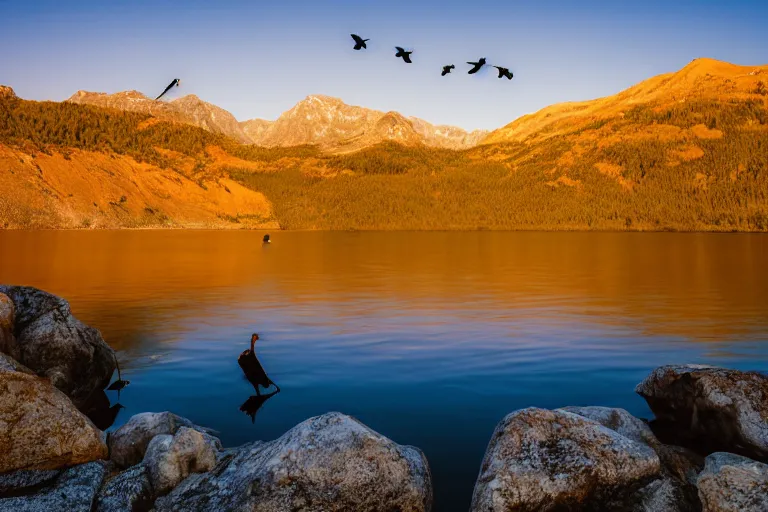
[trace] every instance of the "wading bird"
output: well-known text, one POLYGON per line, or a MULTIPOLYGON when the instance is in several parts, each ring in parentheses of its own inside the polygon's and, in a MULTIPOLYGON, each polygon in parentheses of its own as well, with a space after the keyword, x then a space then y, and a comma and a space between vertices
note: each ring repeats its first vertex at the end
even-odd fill
POLYGON ((355 34, 351 34, 351 36, 355 42, 354 50, 367 49, 366 42, 370 40, 371 39, 363 39, 359 36, 355 34))
POLYGON ((164 95, 172 88, 175 86, 179 86, 180 84, 180 79, 176 78, 165 88, 165 90, 155 99, 158 100, 164 95))
POLYGON ((279 386, 272 381, 266 374, 261 364, 255 354, 254 344, 259 338, 258 334, 254 333, 251 338, 250 348, 242 352, 238 358, 238 363, 247 379, 252 385, 256 391, 257 395, 261 395, 259 387, 269 388, 272 384, 280 392, 279 386))
POLYGON ((412 63, 410 56, 413 52, 414 51, 405 51, 403 48, 399 47, 395 47, 397 51, 395 57, 403 59, 405 63, 412 63))
POLYGON ((499 75, 498 73, 498 78, 501 78, 506 77, 510 81, 513 77, 513 73, 510 72, 508 68, 506 68, 498 66, 492 66, 498 69, 499 75))
POLYGON ((472 67, 468 72, 468 74, 472 74, 477 73, 486 63, 486 58, 482 58, 478 60, 480 61, 474 62, 467 62, 467 64, 469 64, 473 65, 473 69, 472 67))
POLYGON ((118 401, 120 397, 120 391, 128 385, 130 381, 122 379, 119 364, 115 354, 113 356, 117 371, 118 375, 118 379, 107 387, 107 390, 118 391, 118 401))
POLYGON ((441 76, 444 76, 450 73, 452 72, 450 71, 456 67, 453 65, 445 65, 447 66, 443 66, 441 76))
POLYGON ((265 234, 263 238, 263 243, 271 243, 270 236, 269 234, 265 234))

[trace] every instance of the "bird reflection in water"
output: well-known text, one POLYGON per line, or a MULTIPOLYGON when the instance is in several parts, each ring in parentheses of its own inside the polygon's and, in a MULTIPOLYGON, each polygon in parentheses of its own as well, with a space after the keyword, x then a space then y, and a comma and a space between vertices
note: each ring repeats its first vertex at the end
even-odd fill
POLYGON ((110 406, 110 401, 105 392, 100 389, 91 395, 81 409, 81 410, 93 423, 100 430, 104 431, 113 425, 120 410, 126 408, 119 403, 110 406))
POLYGON ((122 378, 121 371, 116 356, 113 354, 118 376, 117 380, 111 383, 106 389, 108 391, 117 391, 117 403, 110 405, 110 401, 104 390, 98 390, 91 394, 81 409, 91 420, 97 428, 104 431, 113 425, 120 411, 126 407, 119 403, 121 390, 125 388, 131 382, 122 378))
POLYGON ((241 405, 239 410, 251 417, 252 423, 255 423, 255 416, 258 411, 268 399, 277 394, 280 390, 276 390, 267 394, 252 395, 241 405))
POLYGON ((261 364, 255 354, 255 343, 259 338, 258 334, 254 333, 251 338, 251 343, 250 348, 242 352, 238 358, 238 363, 242 370, 246 379, 250 382, 256 392, 256 395, 251 396, 240 406, 240 410, 251 417, 253 424, 255 421, 255 416, 258 411, 269 398, 280 392, 280 387, 268 377, 261 364), (260 388, 263 387, 267 390, 273 385, 275 390, 263 395, 260 388))

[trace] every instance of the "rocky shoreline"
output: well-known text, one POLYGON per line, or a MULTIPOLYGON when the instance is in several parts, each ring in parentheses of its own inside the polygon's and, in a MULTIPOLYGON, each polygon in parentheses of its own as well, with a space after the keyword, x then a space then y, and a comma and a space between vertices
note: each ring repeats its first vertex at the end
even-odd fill
MULTIPOLYGON (((252 511, 432 511, 432 482, 428 460, 419 448, 397 444, 349 416, 335 412, 307 419, 272 442, 258 441, 234 448, 223 448, 215 432, 169 412, 137 414, 109 435, 95 414, 105 402, 104 388, 109 384, 116 365, 115 354, 97 331, 73 318, 67 301, 31 287, 0 286, 0 511, 62 510, 90 512, 247 510, 252 511)), ((704 366, 682 365, 656 368, 636 388, 656 416, 648 423, 620 409, 602 407, 528 408, 509 413, 493 431, 473 492, 471 511, 606 510, 651 511, 768 511, 768 378, 764 374, 704 366)))

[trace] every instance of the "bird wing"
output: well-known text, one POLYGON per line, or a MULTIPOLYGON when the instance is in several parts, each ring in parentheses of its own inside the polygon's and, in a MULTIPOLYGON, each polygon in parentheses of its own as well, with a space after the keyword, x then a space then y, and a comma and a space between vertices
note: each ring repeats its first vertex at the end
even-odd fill
POLYGON ((156 99, 157 100, 158 100, 170 90, 177 82, 176 78, 175 80, 170 83, 165 89, 156 99))
POLYGON ((363 41, 361 37, 355 34, 351 34, 352 39, 353 38, 356 43, 361 44, 363 41))
POLYGON ((400 53, 404 53, 405 51, 404 49, 398 46, 395 47, 399 54, 400 53))
POLYGON ((471 65, 475 66, 479 65, 479 62, 469 62, 468 60, 467 64, 471 64, 471 65))
POLYGON ((410 54, 413 52, 406 52, 404 56, 403 55, 403 60, 407 63, 412 63, 411 59, 410 58, 410 54))

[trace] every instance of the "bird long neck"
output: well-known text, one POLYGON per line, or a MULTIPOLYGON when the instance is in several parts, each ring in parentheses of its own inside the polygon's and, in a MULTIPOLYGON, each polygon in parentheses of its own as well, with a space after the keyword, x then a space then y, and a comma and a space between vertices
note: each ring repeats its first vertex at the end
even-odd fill
POLYGON ((251 340, 250 347, 251 352, 254 353, 254 349, 255 343, 256 340, 252 338, 251 340))

